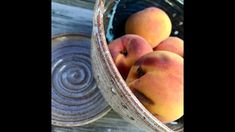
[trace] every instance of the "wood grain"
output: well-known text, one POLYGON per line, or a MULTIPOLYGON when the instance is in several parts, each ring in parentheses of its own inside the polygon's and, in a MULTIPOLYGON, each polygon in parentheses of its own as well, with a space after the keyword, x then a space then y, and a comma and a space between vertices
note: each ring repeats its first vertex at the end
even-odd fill
POLYGON ((138 130, 140 129, 133 126, 133 125, 126 122, 118 115, 113 111, 110 111, 107 115, 93 123, 80 127, 73 127, 69 128, 61 127, 54 127, 52 128, 52 132, 145 132, 140 130, 138 130))
POLYGON ((55 35, 63 33, 76 33, 84 35, 91 36, 92 28, 92 23, 93 11, 91 10, 78 7, 74 7, 52 2, 52 35, 55 35))
POLYGON ((95 0, 53 0, 53 2, 57 2, 62 4, 67 5, 73 6, 80 7, 88 9, 93 9, 95 2, 95 0))

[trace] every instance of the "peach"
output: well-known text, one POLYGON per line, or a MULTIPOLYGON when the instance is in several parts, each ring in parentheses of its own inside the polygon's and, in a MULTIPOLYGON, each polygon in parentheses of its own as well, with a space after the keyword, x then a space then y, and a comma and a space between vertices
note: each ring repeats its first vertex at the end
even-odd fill
POLYGON ((127 35, 125 35, 114 40, 109 44, 109 49, 113 59, 120 73, 125 80, 127 76, 132 65, 142 56, 148 53, 153 51, 152 47, 151 47, 145 39, 137 35, 125 34, 127 35))
POLYGON ((170 37, 168 38, 160 43, 160 44, 152 50, 156 51, 160 50, 169 51, 175 53, 181 56, 182 58, 183 56, 184 51, 183 47, 184 49, 183 43, 184 45, 184 41, 181 39, 177 37, 170 37))
POLYGON ((147 40, 152 47, 153 48, 157 46, 160 42, 168 38, 170 35, 172 28, 172 24, 170 19, 168 15, 162 10, 158 8, 154 7, 149 7, 132 15, 129 17, 128 18, 125 25, 125 32, 128 34, 136 34, 141 36, 147 40))
POLYGON ((151 113, 157 118, 164 123, 167 123, 179 119, 183 114, 183 58, 177 54, 167 51, 154 51, 141 57, 131 68, 127 78, 126 82, 135 95, 139 100, 145 107, 151 113))

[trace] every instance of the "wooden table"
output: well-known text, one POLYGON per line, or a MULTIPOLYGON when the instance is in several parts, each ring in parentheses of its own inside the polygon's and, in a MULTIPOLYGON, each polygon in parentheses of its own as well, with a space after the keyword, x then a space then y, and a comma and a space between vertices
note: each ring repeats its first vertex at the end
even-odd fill
MULTIPOLYGON (((53 0, 52 3, 52 36, 63 33, 77 33, 89 36, 91 36, 92 28, 93 7, 94 5, 95 0, 53 0)), ((102 118, 90 124, 80 127, 62 127, 52 126, 52 132, 143 132, 143 131, 129 123, 125 121, 116 113, 112 110, 109 113, 102 118)))

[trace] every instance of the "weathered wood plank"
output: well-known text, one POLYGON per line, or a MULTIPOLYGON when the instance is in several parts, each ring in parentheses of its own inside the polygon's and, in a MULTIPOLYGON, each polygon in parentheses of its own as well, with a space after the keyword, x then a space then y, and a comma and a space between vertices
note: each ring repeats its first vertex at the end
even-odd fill
POLYGON ((97 0, 51 0, 54 2, 61 3, 61 4, 73 6, 86 8, 89 9, 93 9, 94 7, 95 1, 97 0))
POLYGON ((79 33, 81 34, 90 36, 92 31, 92 22, 93 12, 92 10, 76 7, 69 6, 60 4, 58 3, 52 2, 52 35, 54 35, 62 33, 79 33))
POLYGON ((125 121, 118 115, 113 111, 110 111, 109 113, 102 118, 93 123, 80 127, 65 128, 63 127, 54 127, 52 128, 52 132, 87 132, 144 132, 138 129, 140 128, 135 127, 131 124, 130 124, 125 121))

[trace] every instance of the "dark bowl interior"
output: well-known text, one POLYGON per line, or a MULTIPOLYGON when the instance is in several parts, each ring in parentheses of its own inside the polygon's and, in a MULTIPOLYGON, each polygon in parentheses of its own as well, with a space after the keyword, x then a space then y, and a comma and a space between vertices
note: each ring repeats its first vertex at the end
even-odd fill
POLYGON ((172 0, 122 0, 115 2, 118 3, 116 8, 113 8, 115 5, 113 4, 110 9, 110 6, 107 10, 105 14, 104 26, 106 33, 106 38, 108 43, 114 39, 115 39, 125 34, 125 23, 129 16, 139 11, 152 6, 158 7, 166 12, 170 18, 172 23, 172 29, 171 36, 177 36, 182 39, 184 39, 183 34, 183 4, 178 1, 172 0), (112 18, 112 13, 114 14, 112 18))
MULTIPOLYGON (((182 39, 184 39, 183 20, 184 18, 183 3, 182 1, 170 0, 117 0, 113 2, 113 3, 109 1, 105 3, 107 7, 106 11, 104 14, 104 27, 106 35, 106 39, 107 43, 108 43, 117 38, 125 34, 125 23, 129 16, 135 13, 148 7, 153 7, 151 6, 157 7, 163 10, 167 13, 171 20, 172 24, 172 29, 171 36, 176 36, 182 39)), ((183 117, 181 117, 181 118, 171 123, 167 123, 166 125, 172 129, 178 131, 176 130, 180 130, 183 126, 183 117)))

